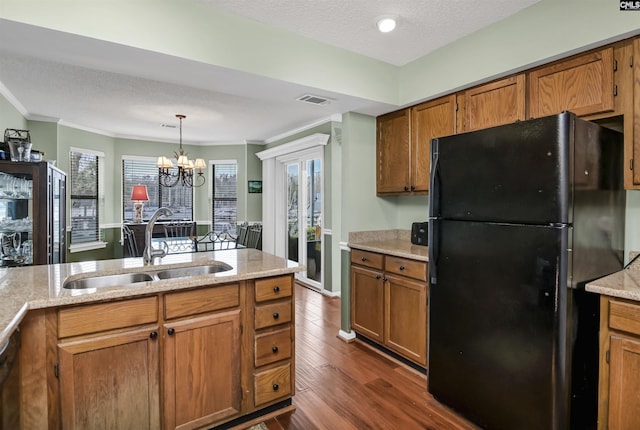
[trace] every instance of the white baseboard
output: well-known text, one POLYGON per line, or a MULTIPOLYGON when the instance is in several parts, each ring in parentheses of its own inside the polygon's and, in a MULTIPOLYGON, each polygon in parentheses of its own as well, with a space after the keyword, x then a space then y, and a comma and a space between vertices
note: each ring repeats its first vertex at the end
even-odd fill
POLYGON ((356 337, 356 335, 354 331, 352 331, 346 332, 342 330, 339 330, 338 337, 346 342, 350 342, 353 341, 356 337))
POLYGON ((324 295, 330 297, 341 297, 341 292, 339 291, 334 292, 323 289, 321 292, 324 295))

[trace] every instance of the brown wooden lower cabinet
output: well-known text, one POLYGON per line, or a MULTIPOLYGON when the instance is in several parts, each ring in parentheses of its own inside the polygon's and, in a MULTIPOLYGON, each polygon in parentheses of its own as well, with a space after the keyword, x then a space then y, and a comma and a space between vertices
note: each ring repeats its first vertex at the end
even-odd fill
POLYGON ((427 262, 353 249, 351 255, 351 327, 357 333, 383 346, 422 367, 427 367, 427 262))
POLYGON ((20 363, 29 363, 21 377, 23 418, 21 428, 92 429, 97 428, 166 429, 200 429, 214 427, 243 417, 267 406, 288 407, 287 400, 294 394, 295 380, 293 275, 273 277, 156 294, 144 297, 34 311, 27 315, 22 325, 25 329, 20 363), (257 314, 265 315, 263 322, 257 320, 257 314))
POLYGON ((640 303, 603 296, 601 300, 600 351, 599 405, 598 418, 598 430, 615 430, 636 429, 640 428, 640 398, 638 388, 640 384, 640 303))

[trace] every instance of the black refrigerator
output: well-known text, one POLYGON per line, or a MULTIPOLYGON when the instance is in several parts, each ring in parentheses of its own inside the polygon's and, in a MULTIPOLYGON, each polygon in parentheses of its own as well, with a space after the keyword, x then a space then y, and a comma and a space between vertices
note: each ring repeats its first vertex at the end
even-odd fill
POLYGON ((597 415, 599 297, 584 290, 585 283, 623 268, 625 196, 622 183, 622 134, 565 113, 432 140, 431 147, 431 184, 429 202, 429 258, 428 391, 437 399, 485 429, 595 429, 597 415))

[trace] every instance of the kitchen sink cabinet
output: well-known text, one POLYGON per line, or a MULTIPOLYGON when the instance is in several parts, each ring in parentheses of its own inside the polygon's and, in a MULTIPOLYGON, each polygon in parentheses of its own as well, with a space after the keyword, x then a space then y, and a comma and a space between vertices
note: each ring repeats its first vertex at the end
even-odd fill
POLYGON ((427 356, 427 263, 410 259, 353 249, 351 253, 351 326, 356 333, 421 366, 426 368, 427 356))
POLYGON ((525 119, 525 75, 523 73, 471 88, 461 93, 464 100, 464 131, 472 131, 510 123, 525 119))
POLYGON ((240 305, 244 302, 244 290, 238 282, 224 285, 170 293, 164 295, 163 354, 163 419, 165 429, 195 429, 213 425, 240 416, 243 408, 242 399, 243 384, 241 347, 243 343, 241 328, 243 313, 240 305))
POLYGON ((63 429, 114 428, 158 429, 160 425, 160 412, 159 399, 160 395, 158 366, 159 342, 157 319, 157 298, 147 298, 66 308, 58 311, 58 369, 61 422, 63 429))
POLYGON ((599 406, 598 415, 598 430, 631 429, 640 428, 640 416, 637 412, 640 408, 640 399, 637 394, 640 383, 640 304, 622 299, 601 296, 600 344, 599 406))

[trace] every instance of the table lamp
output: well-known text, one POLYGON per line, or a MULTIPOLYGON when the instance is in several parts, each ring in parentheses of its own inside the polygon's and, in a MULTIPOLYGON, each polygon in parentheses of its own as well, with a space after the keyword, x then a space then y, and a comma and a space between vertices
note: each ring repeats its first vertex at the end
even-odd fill
POLYGON ((142 185, 135 185, 132 190, 131 199, 134 203, 134 222, 139 223, 143 222, 143 201, 148 201, 149 199, 146 186, 142 185))

